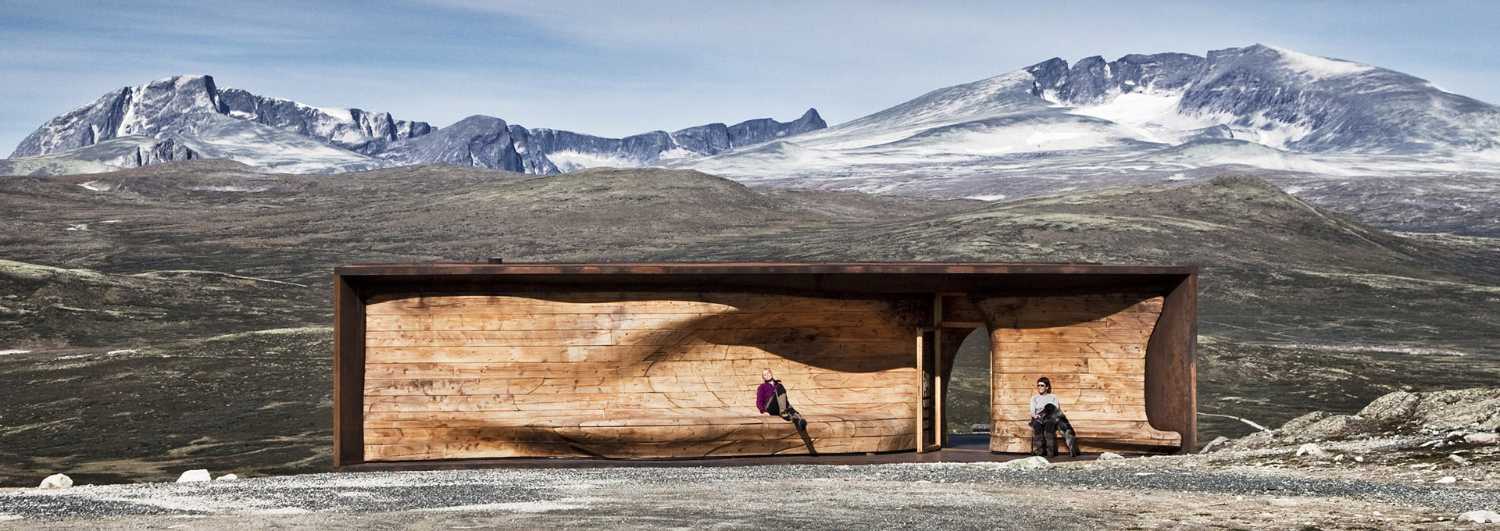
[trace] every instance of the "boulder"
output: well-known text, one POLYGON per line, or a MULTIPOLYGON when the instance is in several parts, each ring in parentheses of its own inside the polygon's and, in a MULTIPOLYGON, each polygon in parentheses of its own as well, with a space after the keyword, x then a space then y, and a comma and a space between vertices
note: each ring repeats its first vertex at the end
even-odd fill
POLYGON ((1300 435, 1302 439, 1319 440, 1338 439, 1361 434, 1370 430, 1368 424, 1362 417, 1355 415, 1335 415, 1323 418, 1302 429, 1300 435))
POLYGON ((1228 445, 1230 441, 1227 437, 1219 436, 1201 448, 1199 453, 1207 453, 1224 448, 1228 445))
POLYGON ((1300 457, 1305 455, 1317 458, 1328 458, 1332 455, 1315 444, 1309 443, 1299 446, 1296 452, 1296 456, 1300 457))
POLYGON ((1488 510, 1476 510, 1463 513, 1459 516, 1457 520, 1478 523, 1500 523, 1500 513, 1488 510))
POLYGON ((1281 437, 1291 439, 1302 437, 1301 433, 1311 426, 1334 415, 1324 411, 1315 411, 1295 418, 1286 422, 1278 431, 1281 437))
POLYGON ((1472 388, 1467 389, 1418 393, 1401 392, 1391 393, 1377 399, 1358 414, 1382 429, 1389 429, 1413 426, 1421 426, 1437 434, 1446 434, 1454 430, 1481 431, 1493 432, 1500 428, 1500 388, 1472 388))
POLYGON ((216 481, 234 481, 239 479, 237 475, 232 473, 230 474, 226 474, 214 479, 216 481))
POLYGON ((1491 445, 1500 444, 1500 434, 1494 433, 1471 433, 1464 436, 1464 441, 1469 444, 1476 445, 1491 445))
POLYGON ((1274 431, 1262 431, 1253 433, 1235 441, 1235 446, 1256 447, 1261 447, 1276 443, 1278 432, 1274 431))
POLYGON ((205 469, 195 469, 183 472, 176 481, 178 483, 203 482, 211 481, 211 474, 205 469))
POLYGON ((1125 458, 1121 455, 1116 453, 1110 452, 1105 452, 1100 454, 1097 459, 1101 461, 1114 460, 1120 460, 1125 458))
POLYGON ((1384 428, 1411 421, 1416 415, 1421 399, 1418 394, 1402 391, 1385 394, 1373 401, 1360 411, 1358 415, 1373 424, 1384 428))
POLYGON ((70 488, 74 484, 71 478, 64 474, 58 473, 46 477, 38 486, 39 489, 63 489, 70 488))
POLYGON ((1001 465, 1002 468, 1022 470, 1030 470, 1046 468, 1052 465, 1046 458, 1040 456, 1031 456, 1026 458, 1006 462, 1001 465))
POLYGON ((1445 476, 1434 481, 1434 483, 1441 484, 1452 484, 1457 482, 1456 478, 1452 476, 1445 476))
POLYGON ((1470 462, 1469 460, 1459 455, 1455 454, 1450 454, 1448 457, 1449 460, 1460 466, 1467 466, 1470 462))

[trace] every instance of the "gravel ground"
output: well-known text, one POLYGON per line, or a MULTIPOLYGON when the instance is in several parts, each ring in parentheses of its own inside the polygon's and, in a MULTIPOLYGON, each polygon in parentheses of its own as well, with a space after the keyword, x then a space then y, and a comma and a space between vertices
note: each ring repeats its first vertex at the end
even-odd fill
POLYGON ((237 528, 294 527, 354 528, 557 527, 891 528, 921 526, 981 529, 1042 526, 1057 528, 1448 528, 1460 512, 1500 508, 1500 492, 1490 480, 1441 485, 1379 480, 1385 470, 1374 470, 1363 479, 1298 469, 1271 469, 1248 466, 1207 467, 1198 456, 1061 464, 1038 470, 1016 470, 997 463, 862 465, 780 465, 753 467, 681 468, 509 469, 420 472, 383 472, 300 475, 193 484, 158 483, 76 487, 62 491, 0 490, 0 526, 128 528, 149 527, 237 528))

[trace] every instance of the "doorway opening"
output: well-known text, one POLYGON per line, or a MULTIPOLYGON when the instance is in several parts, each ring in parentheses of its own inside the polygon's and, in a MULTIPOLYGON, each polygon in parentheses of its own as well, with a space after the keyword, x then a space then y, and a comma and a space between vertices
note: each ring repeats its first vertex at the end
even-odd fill
POLYGON ((942 425, 941 431, 947 448, 971 448, 988 450, 992 418, 991 371, 991 343, 988 331, 984 326, 965 331, 952 330, 954 336, 962 338, 946 371, 942 425))

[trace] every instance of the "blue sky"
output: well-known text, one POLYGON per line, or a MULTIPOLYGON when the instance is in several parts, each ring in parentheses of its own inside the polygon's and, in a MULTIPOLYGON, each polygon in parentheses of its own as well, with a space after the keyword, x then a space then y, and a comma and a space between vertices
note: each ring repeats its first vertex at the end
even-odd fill
POLYGON ((433 0, 382 2, 165 2, 148 0, 89 2, 0 0, 0 156, 45 120, 89 102, 110 90, 180 73, 211 73, 220 84, 321 106, 360 107, 443 126, 471 114, 489 114, 531 127, 553 127, 613 136, 764 116, 788 120, 816 106, 831 124, 850 120, 937 88, 999 74, 1056 56, 1072 61, 1085 56, 1176 51, 1192 53, 1259 42, 1391 68, 1427 79, 1446 90, 1500 104, 1500 2, 1328 2, 1324 1, 1066 2, 614 2, 433 0))

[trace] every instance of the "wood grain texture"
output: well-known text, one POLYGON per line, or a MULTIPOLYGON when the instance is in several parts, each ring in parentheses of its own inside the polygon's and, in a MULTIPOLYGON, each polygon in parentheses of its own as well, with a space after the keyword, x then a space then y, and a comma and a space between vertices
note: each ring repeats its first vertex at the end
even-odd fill
POLYGON ((371 297, 364 309, 363 449, 366 462, 471 458, 580 456, 642 458, 893 451, 913 448, 917 393, 912 341, 919 318, 897 296, 878 299, 817 298, 774 294, 711 292, 562 291, 546 293, 491 295, 424 293, 387 294, 371 297), (759 413, 754 403, 761 370, 770 367, 789 389, 792 403, 809 421, 806 439, 782 419, 759 413))
POLYGON ((1180 433, 1155 429, 1148 420, 1146 394, 1146 350, 1163 308, 1162 296, 1137 294, 1016 297, 989 297, 976 300, 990 330, 992 345, 992 452, 1030 452, 1029 404, 1038 378, 1049 377, 1066 416, 1074 427, 1082 450, 1089 451, 1125 446, 1177 448, 1183 443, 1180 433))

